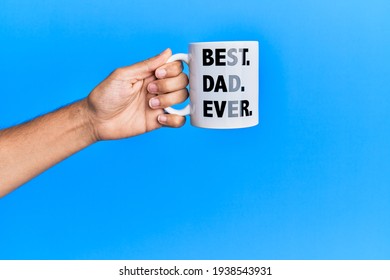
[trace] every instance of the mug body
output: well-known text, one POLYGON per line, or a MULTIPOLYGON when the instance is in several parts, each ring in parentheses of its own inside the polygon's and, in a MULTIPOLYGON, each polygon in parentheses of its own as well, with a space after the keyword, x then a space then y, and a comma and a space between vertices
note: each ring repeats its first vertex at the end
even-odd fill
POLYGON ((258 124, 259 114, 259 107, 258 103, 259 95, 258 73, 259 53, 257 41, 228 41, 224 42, 215 42, 193 43, 189 44, 189 60, 191 124, 198 127, 220 129, 241 128, 254 126, 258 124))

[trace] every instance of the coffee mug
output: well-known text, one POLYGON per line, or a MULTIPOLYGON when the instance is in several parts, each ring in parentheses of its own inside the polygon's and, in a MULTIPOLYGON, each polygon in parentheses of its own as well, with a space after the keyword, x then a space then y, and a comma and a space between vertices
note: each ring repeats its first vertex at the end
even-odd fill
POLYGON ((189 89, 190 103, 184 108, 179 110, 169 107, 164 109, 168 114, 191 115, 191 124, 198 127, 220 129, 242 128, 254 126, 258 124, 259 107, 258 102, 259 91, 258 84, 258 72, 259 54, 257 41, 228 41, 224 42, 209 42, 193 43, 189 44, 189 54, 178 53, 170 57, 167 62, 180 60, 188 64, 189 68, 189 89))

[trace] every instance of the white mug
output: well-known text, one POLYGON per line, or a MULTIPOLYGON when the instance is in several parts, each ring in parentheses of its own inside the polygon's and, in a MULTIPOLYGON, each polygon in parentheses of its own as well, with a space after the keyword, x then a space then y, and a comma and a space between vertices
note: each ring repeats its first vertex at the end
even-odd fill
POLYGON ((170 57, 167 62, 179 60, 183 61, 189 65, 190 103, 184 108, 179 110, 169 107, 164 110, 168 113, 182 115, 191 115, 191 124, 198 127, 220 129, 241 128, 254 126, 258 124, 259 108, 258 101, 259 93, 258 72, 259 54, 257 41, 228 41, 224 42, 211 42, 193 43, 189 44, 189 54, 176 54, 170 57))

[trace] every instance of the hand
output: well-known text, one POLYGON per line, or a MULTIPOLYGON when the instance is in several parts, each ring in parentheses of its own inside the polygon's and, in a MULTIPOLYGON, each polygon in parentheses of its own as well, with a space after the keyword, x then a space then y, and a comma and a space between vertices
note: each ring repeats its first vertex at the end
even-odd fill
POLYGON ((124 138, 144 133, 162 126, 179 127, 184 124, 186 118, 176 115, 164 114, 163 108, 182 102, 189 96, 186 88, 188 81, 187 76, 182 73, 182 66, 180 62, 166 63, 172 52, 168 49, 159 55, 150 59, 130 66, 117 69, 93 90, 87 98, 17 126, 0 131, 0 198, 62 160, 99 140, 124 138))
POLYGON ((86 100, 86 106, 96 140, 102 140, 126 138, 147 132, 164 126, 177 127, 181 127, 185 122, 185 117, 169 114, 164 114, 163 108, 182 102, 189 96, 186 87, 188 83, 188 78, 182 71, 182 63, 177 61, 165 64, 167 60, 171 55, 171 50, 168 49, 157 56, 130 66, 117 69, 112 73, 92 91, 86 100))

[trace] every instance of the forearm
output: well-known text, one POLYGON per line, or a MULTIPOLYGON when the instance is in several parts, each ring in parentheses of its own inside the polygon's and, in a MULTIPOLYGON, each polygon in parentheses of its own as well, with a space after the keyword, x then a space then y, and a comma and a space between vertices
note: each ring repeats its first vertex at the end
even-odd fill
POLYGON ((80 150, 90 145, 96 141, 88 114, 85 99, 21 125, 0 131, 0 198, 16 188, 57 163, 80 150))

